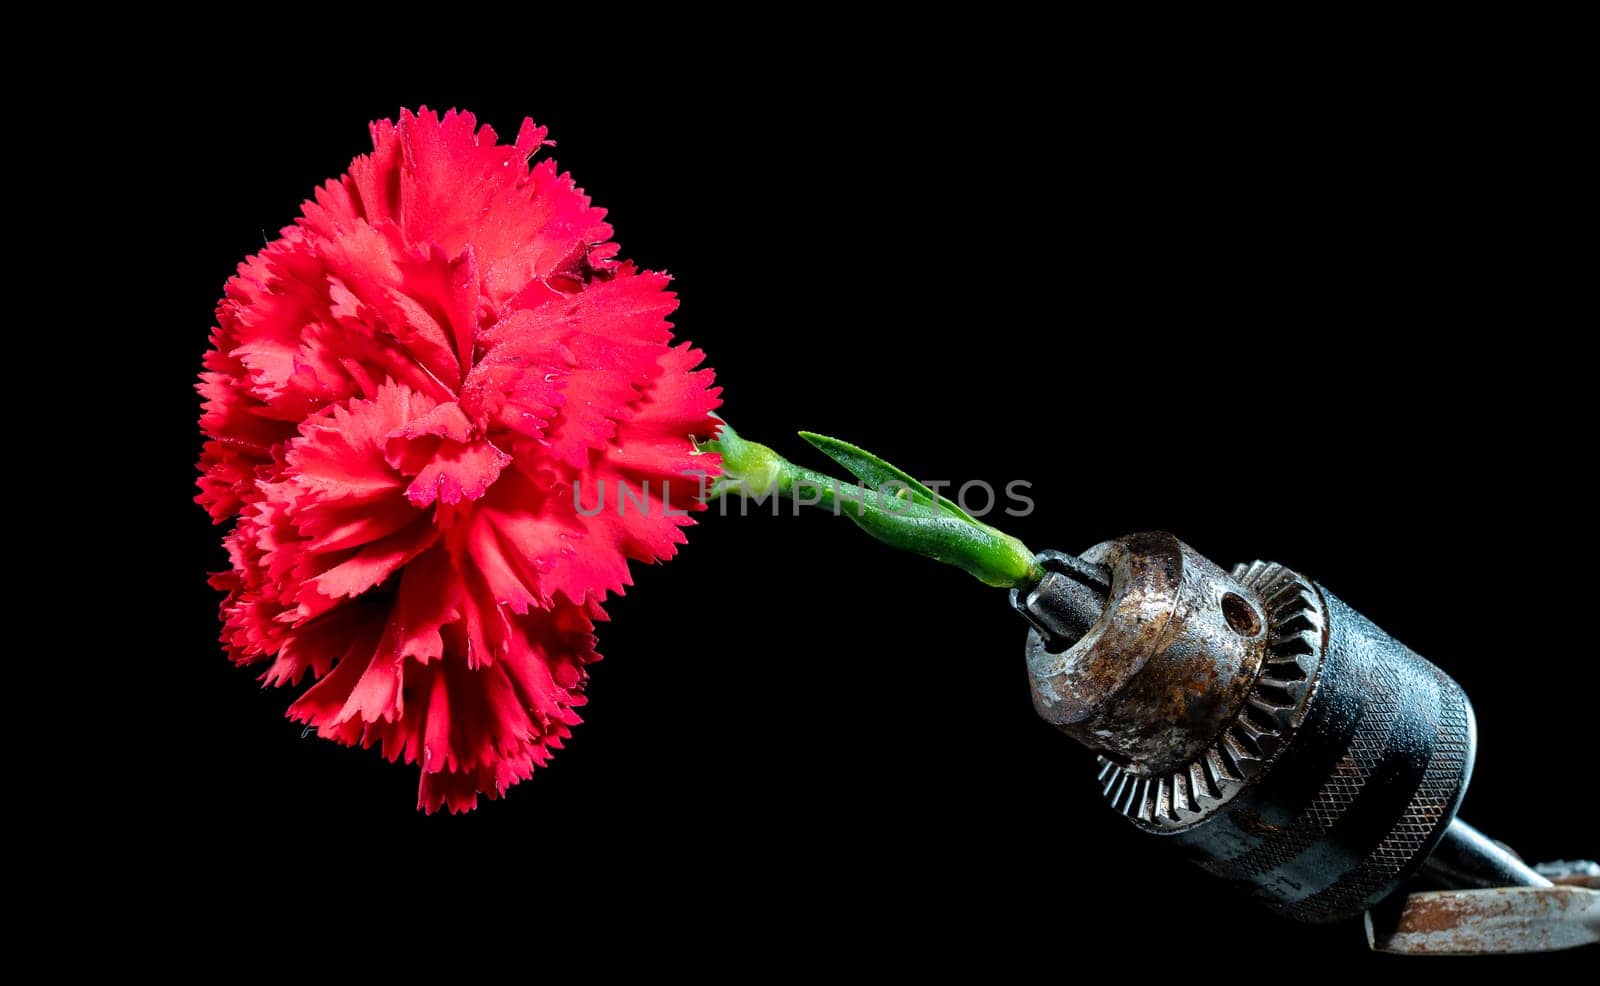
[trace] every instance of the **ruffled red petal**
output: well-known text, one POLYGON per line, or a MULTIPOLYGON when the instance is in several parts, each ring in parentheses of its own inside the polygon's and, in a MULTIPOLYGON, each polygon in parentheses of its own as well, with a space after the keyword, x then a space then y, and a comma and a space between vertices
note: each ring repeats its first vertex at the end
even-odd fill
POLYGON ((263 682, 284 687, 314 681, 290 707, 290 716, 338 742, 379 747, 387 758, 420 765, 419 808, 465 810, 531 776, 577 725, 602 601, 629 583, 627 562, 668 559, 682 541, 702 475, 717 473, 717 457, 696 455, 687 436, 709 434, 719 391, 689 344, 672 345, 668 278, 617 262, 605 215, 549 160, 529 166, 546 133, 526 120, 510 145, 466 113, 423 110, 372 125, 373 150, 316 191, 294 226, 244 263, 226 288, 198 387, 203 399, 200 501, 217 522, 234 522, 224 541, 231 567, 211 580, 224 591, 222 642, 236 663, 266 663, 263 682), (608 509, 588 511, 604 485, 608 509))

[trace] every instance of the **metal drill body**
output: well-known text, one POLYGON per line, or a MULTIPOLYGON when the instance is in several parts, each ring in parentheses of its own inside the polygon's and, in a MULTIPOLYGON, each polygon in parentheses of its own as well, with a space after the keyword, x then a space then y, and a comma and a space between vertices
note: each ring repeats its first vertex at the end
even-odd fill
POLYGON ((1420 867, 1453 819, 1469 780, 1475 748, 1474 716, 1465 695, 1453 680, 1317 585, 1324 612, 1325 640, 1305 715, 1276 758, 1266 761, 1255 780, 1210 820, 1173 836, 1211 873, 1248 886, 1278 911, 1305 922, 1325 922, 1358 915, 1386 896, 1420 867))
POLYGON ((1361 914, 1418 869, 1450 826, 1471 773, 1476 735, 1471 708, 1457 683, 1319 586, 1280 565, 1258 562, 1226 573, 1168 534, 1155 533, 1106 542, 1077 557, 1041 554, 1047 573, 1037 586, 1015 595, 1012 603, 1033 623, 1026 650, 1036 709, 1042 717, 1101 754, 1100 784, 1111 805, 1141 829, 1170 839, 1208 871, 1247 888, 1274 909, 1302 921, 1327 922, 1361 914))

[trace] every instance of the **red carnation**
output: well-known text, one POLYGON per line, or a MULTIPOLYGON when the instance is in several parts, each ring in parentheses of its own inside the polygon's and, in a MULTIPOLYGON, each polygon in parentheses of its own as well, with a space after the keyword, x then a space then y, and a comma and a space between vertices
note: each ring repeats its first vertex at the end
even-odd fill
POLYGON ((509 147, 467 113, 422 111, 371 126, 374 150, 317 191, 298 219, 228 281, 202 374, 201 503, 218 523, 237 518, 224 540, 232 567, 212 580, 224 592, 222 641, 237 664, 270 663, 261 678, 276 686, 316 679, 288 711, 322 735, 422 765, 419 808, 466 810, 531 775, 577 724, 603 598, 630 584, 627 563, 672 557, 697 504, 691 471, 717 473, 717 457, 695 455, 688 435, 705 432, 719 391, 690 344, 671 345, 669 278, 617 261, 604 215, 550 160, 528 166, 547 133, 526 120, 509 147), (620 484, 650 493, 650 509, 590 513, 599 489, 620 484), (574 507, 574 482, 583 491, 584 513, 574 507))

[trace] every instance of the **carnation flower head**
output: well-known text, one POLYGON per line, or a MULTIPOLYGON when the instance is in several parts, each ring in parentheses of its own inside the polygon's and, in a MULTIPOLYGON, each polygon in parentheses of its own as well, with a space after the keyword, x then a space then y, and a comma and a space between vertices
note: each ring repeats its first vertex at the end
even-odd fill
POLYGON ((695 453, 689 435, 708 433, 719 390, 689 343, 672 344, 668 278, 619 261, 604 213, 549 159, 530 165, 547 132, 526 119, 510 145, 467 113, 422 110, 371 125, 373 150, 316 191, 299 218, 227 282, 201 376, 203 449, 199 501, 221 525, 230 568, 211 579, 224 593, 222 642, 235 663, 265 665, 262 681, 279 687, 309 683, 288 714, 337 742, 378 747, 387 758, 421 765, 419 808, 464 810, 530 776, 577 725, 603 599, 630 584, 628 562, 671 558, 699 504, 693 472, 717 475, 718 458, 695 453), (592 511, 599 489, 649 490, 646 509, 592 511))

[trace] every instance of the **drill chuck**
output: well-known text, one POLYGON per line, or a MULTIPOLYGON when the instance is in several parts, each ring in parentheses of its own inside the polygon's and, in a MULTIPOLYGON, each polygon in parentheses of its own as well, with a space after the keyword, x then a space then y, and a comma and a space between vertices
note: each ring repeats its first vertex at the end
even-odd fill
POLYGON ((1035 708, 1042 718, 1100 754, 1099 783, 1109 804, 1140 829, 1168 839, 1211 873, 1243 887, 1287 917, 1323 923, 1361 914, 1418 870, 1450 828, 1471 772, 1475 746, 1474 718, 1468 699, 1453 680, 1318 585, 1284 566, 1259 561, 1225 572, 1168 533, 1145 533, 1099 544, 1078 558, 1050 551, 1039 556, 1045 575, 1033 586, 1013 592, 1012 605, 1033 624, 1025 649, 1035 708))

